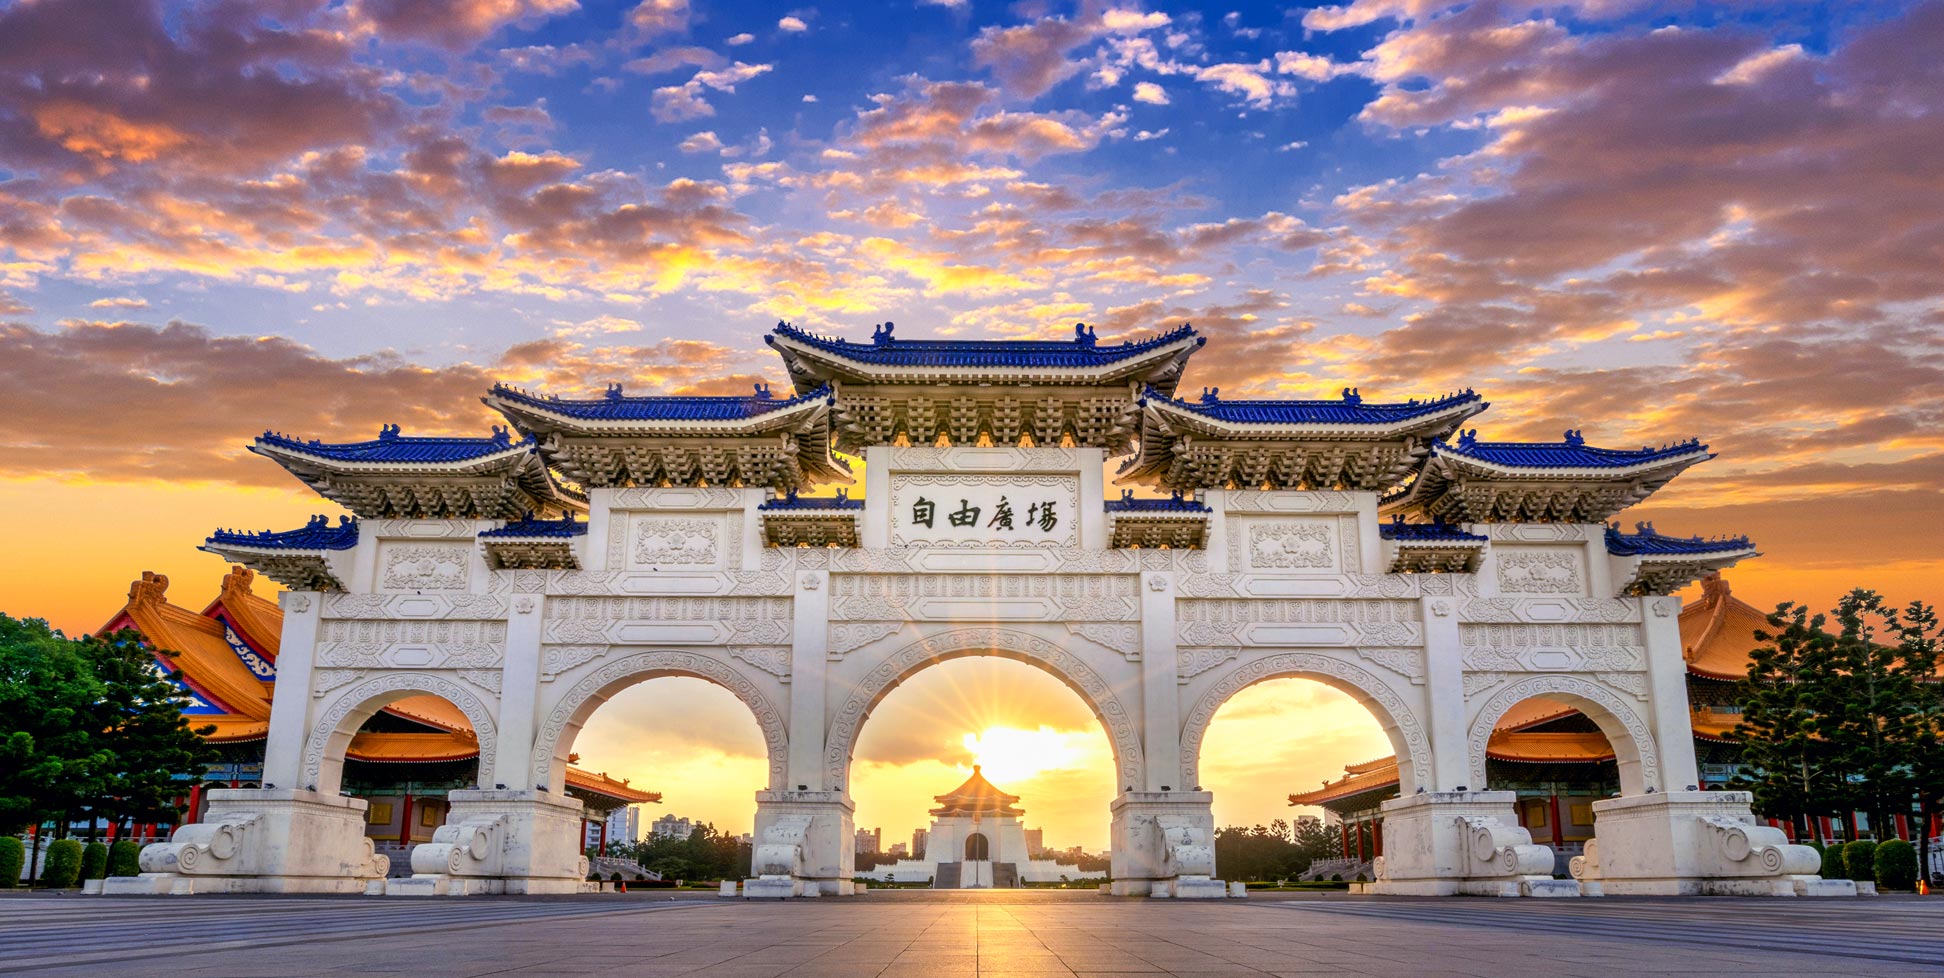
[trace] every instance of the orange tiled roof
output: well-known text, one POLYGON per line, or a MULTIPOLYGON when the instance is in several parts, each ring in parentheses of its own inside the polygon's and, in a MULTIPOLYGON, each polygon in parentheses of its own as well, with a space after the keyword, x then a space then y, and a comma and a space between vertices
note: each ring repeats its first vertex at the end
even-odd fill
POLYGON ((274 660, 280 650, 282 612, 277 603, 257 595, 253 592, 254 571, 244 567, 234 565, 222 581, 219 596, 201 613, 206 617, 215 617, 221 611, 231 620, 242 637, 255 648, 274 660))
POLYGON ((1518 732, 1501 730, 1494 733, 1488 742, 1487 756, 1496 759, 1540 763, 1589 763, 1614 759, 1615 754, 1608 740, 1599 731, 1577 732, 1518 732))
POLYGON ((1288 795, 1291 806, 1319 805, 1365 792, 1395 786, 1399 781, 1399 770, 1394 756, 1356 766, 1364 770, 1352 772, 1346 767, 1346 777, 1324 784, 1321 788, 1308 792, 1288 795))
POLYGON ((364 761, 425 763, 466 759, 478 755, 478 742, 470 736, 446 732, 433 733, 379 732, 362 731, 355 735, 346 750, 346 757, 364 761))
POLYGON ((663 794, 631 788, 627 779, 616 780, 603 773, 588 772, 576 767, 569 766, 566 770, 566 783, 568 787, 604 795, 629 803, 656 803, 661 801, 663 794))
POLYGON ((1753 650, 1764 644, 1755 638, 1755 631, 1768 628, 1765 613, 1732 595, 1727 581, 1717 574, 1703 580, 1701 597, 1683 608, 1678 620, 1684 655, 1690 673, 1706 678, 1732 681, 1746 678, 1753 650))
POLYGON ((268 720, 272 685, 258 679, 238 658, 224 638, 222 623, 165 601, 168 579, 163 575, 147 572, 131 585, 127 603, 102 629, 102 634, 125 626, 138 630, 153 649, 177 654, 161 657, 170 669, 179 670, 189 685, 229 713, 257 720, 268 720))

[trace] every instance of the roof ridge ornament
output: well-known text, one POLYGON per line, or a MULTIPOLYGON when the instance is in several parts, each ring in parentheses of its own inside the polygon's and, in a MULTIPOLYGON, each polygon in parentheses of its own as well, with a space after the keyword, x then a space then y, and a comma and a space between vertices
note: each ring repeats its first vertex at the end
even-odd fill
POLYGON ((1201 395, 1200 402, 1204 404, 1213 404, 1220 403, 1219 387, 1204 387, 1201 395))
POLYGON ((622 400, 624 398, 623 387, 621 383, 618 382, 607 385, 604 396, 607 400, 614 401, 622 400))
POLYGON ((1074 328, 1075 332, 1075 343, 1080 347, 1090 349, 1096 347, 1097 339, 1094 329, 1083 323, 1076 323, 1074 328))
POLYGON ((771 389, 769 384, 764 382, 753 383, 755 399, 767 401, 773 399, 771 389))
POLYGON ((875 328, 871 339, 875 345, 884 345, 892 343, 895 325, 892 321, 888 321, 875 328))
POLYGON ((1477 428, 1460 431, 1457 447, 1463 450, 1468 450, 1474 448, 1477 443, 1477 428))
POLYGON ((377 439, 382 442, 388 442, 397 440, 400 436, 401 428, 397 423, 382 425, 377 439))
POLYGON ((1578 447, 1583 446, 1585 442, 1583 435, 1583 431, 1579 429, 1567 429, 1564 434, 1564 443, 1569 446, 1578 447))
POLYGON ((1353 406, 1362 404, 1362 400, 1359 388, 1345 387, 1342 392, 1342 397, 1345 403, 1353 406))

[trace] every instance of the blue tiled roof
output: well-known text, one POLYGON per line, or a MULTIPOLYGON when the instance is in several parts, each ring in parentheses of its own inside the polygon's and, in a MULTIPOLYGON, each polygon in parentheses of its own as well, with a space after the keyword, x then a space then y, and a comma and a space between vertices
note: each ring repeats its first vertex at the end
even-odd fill
POLYGON ((1077 324, 1073 341, 1001 340, 909 340, 892 338, 894 324, 888 322, 877 328, 871 343, 859 343, 816 334, 780 322, 765 342, 774 346, 779 335, 860 363, 898 367, 1087 368, 1110 364, 1192 337, 1198 347, 1207 341, 1186 324, 1149 339, 1107 346, 1097 345, 1092 328, 1077 324))
MULTIPOLYGON (((460 462, 501 452, 516 444, 506 428, 495 426, 491 437, 481 438, 444 437, 402 437, 398 425, 384 425, 375 441, 333 444, 314 439, 305 441, 267 430, 256 440, 258 444, 278 447, 318 457, 347 462, 382 463, 425 463, 460 462)), ((518 444, 530 443, 528 439, 518 444)))
POLYGON ((251 532, 222 529, 215 532, 205 541, 208 546, 241 546, 271 549, 300 550, 345 550, 354 546, 358 539, 358 522, 348 516, 342 516, 337 524, 331 524, 327 516, 313 516, 304 527, 292 530, 251 532))
POLYGON ((588 523, 576 520, 571 512, 555 520, 536 519, 529 514, 525 519, 510 521, 503 526, 482 531, 477 535, 481 538, 531 538, 535 537, 566 538, 585 535, 588 529, 588 523))
POLYGON ((595 421, 737 421, 766 414, 831 396, 828 385, 796 397, 781 399, 772 396, 767 385, 757 385, 755 394, 743 396, 675 396, 625 395, 619 384, 608 387, 605 397, 597 399, 563 399, 556 396, 541 396, 502 384, 492 387, 492 395, 577 419, 595 421))
POLYGON ((1464 431, 1456 442, 1438 443, 1433 449, 1437 454, 1458 456, 1512 467, 1535 468, 1614 468, 1630 466, 1707 450, 1697 439, 1657 447, 1646 447, 1636 450, 1598 448, 1586 445, 1578 430, 1568 430, 1563 441, 1555 443, 1488 442, 1476 440, 1476 431, 1464 431))
POLYGON ((1289 424, 1389 424, 1438 413, 1457 405, 1475 403, 1484 406, 1478 394, 1469 389, 1432 400, 1414 400, 1398 403, 1366 404, 1355 389, 1346 388, 1341 398, 1333 400, 1222 400, 1218 388, 1205 388, 1200 400, 1171 399, 1150 387, 1143 394, 1142 403, 1153 400, 1166 402, 1174 407, 1213 419, 1233 423, 1289 424))
POLYGON ((1457 525, 1438 520, 1431 523, 1405 523, 1402 516, 1396 516, 1390 523, 1379 523, 1380 537, 1387 540, 1433 542, 1486 542, 1489 537, 1465 531, 1457 525))
POLYGON ((767 511, 796 510, 844 510, 863 509, 864 501, 860 499, 853 500, 848 497, 848 490, 839 489, 833 497, 800 496, 797 492, 791 491, 787 495, 766 500, 758 506, 758 510, 767 511))
POLYGON ((1700 537, 1682 538, 1658 534, 1650 522, 1636 523, 1636 532, 1631 534, 1621 532, 1617 523, 1608 526, 1605 535, 1606 547, 1609 553, 1618 556, 1668 555, 1701 555, 1750 549, 1754 546, 1747 536, 1704 539, 1700 537))
POLYGON ((1175 492, 1169 497, 1159 497, 1139 498, 1134 496, 1132 490, 1124 490, 1120 500, 1105 500, 1104 507, 1108 513, 1207 513, 1211 511, 1205 503, 1199 500, 1185 497, 1182 492, 1175 492))

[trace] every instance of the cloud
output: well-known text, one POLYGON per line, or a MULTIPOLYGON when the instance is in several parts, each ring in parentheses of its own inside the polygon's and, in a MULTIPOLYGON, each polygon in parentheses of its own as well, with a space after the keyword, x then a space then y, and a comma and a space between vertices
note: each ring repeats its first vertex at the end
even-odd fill
POLYGON ((1106 35, 1130 35, 1167 26, 1170 22, 1168 15, 1115 8, 1074 20, 1054 16, 1011 27, 984 27, 971 44, 974 64, 989 70, 1007 93, 1033 99, 1082 69, 1083 62, 1068 58, 1070 53, 1085 44, 1106 35))
POLYGON ((350 8, 353 22, 360 27, 391 39, 423 42, 454 50, 468 49, 508 24, 531 26, 547 19, 579 9, 578 0, 355 0, 350 8))
POLYGON ((751 33, 743 32, 731 36, 725 39, 724 44, 728 46, 740 46, 748 44, 755 40, 755 36, 751 33))
POLYGON ((688 153, 702 153, 709 152, 720 153, 723 149, 723 144, 714 132, 705 130, 694 134, 683 140, 678 147, 681 152, 688 153))
POLYGON ((104 309, 141 309, 149 307, 149 303, 146 299, 133 297, 110 297, 95 300, 89 303, 91 308, 104 309))
POLYGON ((703 97, 707 90, 734 93, 737 85, 772 70, 773 66, 766 64, 751 65, 738 61, 724 68, 699 70, 690 80, 682 85, 657 88, 651 96, 651 113, 662 122, 676 122, 715 115, 714 107, 703 97))
POLYGON ((794 15, 781 17, 777 23, 778 29, 787 33, 802 33, 808 31, 808 24, 802 19, 794 15))
POLYGON ((625 22, 633 41, 637 43, 668 34, 685 32, 690 26, 691 12, 688 0, 644 0, 628 12, 625 22))
POLYGON ((1156 105, 1170 105, 1170 100, 1165 90, 1158 84, 1142 80, 1135 85, 1132 97, 1135 101, 1156 105))

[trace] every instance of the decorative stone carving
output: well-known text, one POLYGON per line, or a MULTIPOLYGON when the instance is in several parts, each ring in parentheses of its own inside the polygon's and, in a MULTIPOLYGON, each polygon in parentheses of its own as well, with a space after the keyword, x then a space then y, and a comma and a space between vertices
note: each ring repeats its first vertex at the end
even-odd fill
POLYGON ((613 687, 664 675, 686 675, 707 680, 728 689, 752 711, 765 737, 768 751, 770 791, 784 789, 789 741, 784 713, 771 703, 751 677, 728 663, 696 652, 646 651, 615 658, 575 683, 548 711, 536 738, 534 784, 549 784, 556 760, 563 762, 571 743, 561 744, 561 739, 568 727, 579 723, 591 709, 588 702, 613 687))
POLYGON ((312 682, 312 698, 320 698, 337 689, 363 678, 367 674, 366 670, 348 669, 320 669, 313 673, 312 682))
POLYGON ((820 572, 810 571, 800 574, 800 587, 806 591, 817 591, 822 585, 824 575, 820 572))
POLYGON ((746 662, 778 678, 784 682, 788 682, 791 675, 791 651, 788 647, 772 646, 753 647, 749 646, 733 646, 728 649, 732 657, 746 662))
POLYGON ((995 617, 1052 621, 1121 621, 1139 617, 1134 578, 1126 576, 1088 575, 925 575, 871 576, 844 574, 834 577, 831 588, 831 617, 836 620, 952 620, 967 617, 995 617))
POLYGON ((1501 590, 1509 593, 1532 594, 1565 594, 1576 595, 1585 593, 1580 566, 1582 557, 1575 550, 1505 549, 1497 554, 1497 576, 1501 590))
POLYGON ((477 668, 499 664, 503 659, 506 640, 505 621, 424 620, 368 620, 326 619, 321 625, 316 660, 322 666, 347 667, 477 668))
POLYGON ((1515 624, 1460 625, 1465 667, 1470 670, 1553 672, 1633 671, 1645 668, 1644 638, 1638 625, 1575 624, 1539 625, 1515 624))
POLYGON ((1068 631, 1120 653, 1127 661, 1139 661, 1142 657, 1140 638, 1140 626, 1133 624, 1109 623, 1068 623, 1068 631))
POLYGON ((502 694, 503 674, 501 670, 460 670, 458 674, 463 679, 491 692, 496 696, 502 694))
POLYGON ((1317 522, 1255 524, 1249 528, 1249 555, 1252 568, 1268 570, 1313 570, 1334 568, 1336 564, 1336 549, 1331 525, 1317 522))
POLYGON ((311 604, 311 600, 309 596, 299 593, 287 592, 280 596, 282 605, 289 612, 300 614, 309 612, 311 604))
POLYGON ((1467 671, 1463 676, 1463 688, 1464 696, 1468 699, 1485 690, 1505 682, 1510 679, 1510 674, 1501 672, 1475 672, 1467 671))
POLYGON ((838 660, 864 646, 894 634, 904 627, 905 622, 833 622, 830 626, 827 648, 827 659, 838 660))
POLYGON ((719 554, 719 535, 723 526, 718 519, 639 518, 633 525, 633 561, 636 566, 676 568, 717 566, 719 554))
POLYGON ((614 490, 611 506, 615 510, 646 510, 663 509, 686 510, 740 510, 744 504, 744 492, 733 488, 711 487, 635 487, 614 490))
MULTIPOLYGON (((313 726, 305 747, 303 766, 305 786, 331 795, 338 790, 336 774, 326 783, 321 775, 334 734, 343 733, 345 744, 367 716, 385 703, 413 694, 429 694, 445 698, 466 716, 479 746, 478 778, 481 787, 488 786, 496 750, 495 723, 492 711, 467 687, 445 677, 409 672, 396 672, 368 679, 338 695, 313 726), (348 719, 359 713, 354 724, 348 719)), ((335 767, 343 762, 341 743, 335 756, 328 758, 335 767)))
POLYGON ((605 645, 572 645, 568 646, 548 646, 543 649, 541 657, 540 678, 543 682, 552 682, 561 674, 567 672, 608 653, 610 649, 605 645))
POLYGON ((1650 695, 1647 675, 1643 672, 1598 672, 1595 678, 1599 681, 1613 687, 1633 694, 1637 700, 1646 701, 1650 695))
POLYGON ((1423 650, 1415 648, 1357 648, 1356 653, 1362 658, 1407 678, 1414 684, 1421 684, 1425 681, 1426 669, 1423 650))
POLYGON ((1275 678, 1298 677, 1315 679, 1348 692, 1367 703, 1395 742, 1403 741, 1400 762, 1408 759, 1410 771, 1401 770, 1402 789, 1408 793, 1415 777, 1428 777, 1432 769, 1430 740, 1415 707, 1375 675, 1341 658, 1324 653, 1284 652, 1247 661, 1220 678, 1186 714, 1181 738, 1180 763, 1187 784, 1199 784, 1199 752, 1209 724, 1223 703, 1245 687, 1275 678))
POLYGON ((924 637, 887 657, 852 686, 850 695, 839 709, 826 737, 825 763, 828 786, 844 785, 857 732, 866 714, 893 685, 925 665, 966 655, 997 654, 1038 666, 1063 681, 1086 698, 1107 729, 1115 750, 1121 784, 1139 785, 1144 768, 1140 736, 1131 713, 1124 707, 1110 685, 1080 658, 1039 637, 1009 628, 958 628, 924 637))
POLYGON ((381 545, 380 587, 394 591, 464 591, 469 583, 470 553, 463 544, 394 544, 389 542, 381 545))
MULTIPOLYGON (((1624 793, 1631 794, 1649 788, 1662 791, 1657 743, 1641 715, 1604 685, 1589 680, 1566 676, 1544 675, 1520 680, 1495 693, 1476 713, 1468 736, 1468 760, 1473 779, 1479 784, 1486 783, 1486 755, 1489 739, 1498 720, 1514 705, 1528 698, 1560 694, 1588 702, 1626 732, 1623 738, 1608 737, 1621 762, 1624 793), (1637 762, 1641 786, 1626 786, 1626 764, 1631 759, 1637 762)), ((1593 713, 1585 705, 1574 703, 1582 712, 1593 713)))
POLYGON ((1422 644, 1421 614, 1415 602, 1396 600, 1257 600, 1245 601, 1184 601, 1176 603, 1177 637, 1180 644, 1201 646, 1248 645, 1268 647, 1289 646, 1405 646, 1422 644))
POLYGON ((528 595, 522 595, 514 600, 514 610, 517 614, 524 615, 531 614, 535 607, 535 599, 528 595))
POLYGON ((1238 657, 1241 648, 1232 646, 1224 648, 1188 648, 1180 649, 1177 654, 1177 678, 1179 683, 1185 684, 1194 677, 1238 657))

